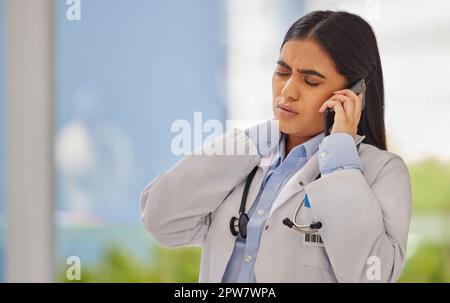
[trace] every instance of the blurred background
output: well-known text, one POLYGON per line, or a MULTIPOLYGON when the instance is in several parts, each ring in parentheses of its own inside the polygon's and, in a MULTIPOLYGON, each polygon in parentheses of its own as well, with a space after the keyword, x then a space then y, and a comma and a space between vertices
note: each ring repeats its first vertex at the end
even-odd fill
POLYGON ((450 87, 447 73, 450 68, 450 4, 445 0, 413 1, 400 0, 390 1, 227 0, 95 0, 0 0, 0 281, 119 282, 194 282, 198 280, 200 248, 166 249, 158 246, 145 231, 139 216, 139 195, 143 188, 163 170, 175 164, 181 158, 171 153, 171 125, 177 118, 193 122, 195 112, 201 112, 203 121, 214 119, 224 122, 228 119, 247 121, 271 118, 271 78, 284 34, 292 23, 308 12, 319 9, 344 10, 359 14, 371 24, 378 38, 385 79, 386 124, 389 150, 402 156, 409 166, 413 190, 413 215, 408 246, 407 262, 399 282, 450 282, 450 142, 448 138, 450 109, 450 87), (69 256, 77 256, 81 262, 81 280, 69 280, 67 274, 69 256))

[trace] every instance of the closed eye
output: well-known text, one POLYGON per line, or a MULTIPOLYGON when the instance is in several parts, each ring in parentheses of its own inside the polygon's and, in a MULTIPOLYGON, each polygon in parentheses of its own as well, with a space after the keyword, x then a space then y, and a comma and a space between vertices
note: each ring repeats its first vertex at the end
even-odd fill
POLYGON ((276 72, 276 75, 282 77, 290 75, 288 74, 290 73, 276 72))
MULTIPOLYGON (((306 76, 305 78, 304 76, 304 81, 307 85, 315 87, 319 85, 320 85, 320 83, 312 81, 308 79, 308 76, 306 76)), ((275 74, 279 77, 286 77, 290 75, 290 72, 284 72, 276 71, 275 74)))
POLYGON ((310 85, 311 86, 317 86, 321 83, 313 82, 311 81, 306 78, 304 79, 306 80, 304 80, 306 84, 310 85))

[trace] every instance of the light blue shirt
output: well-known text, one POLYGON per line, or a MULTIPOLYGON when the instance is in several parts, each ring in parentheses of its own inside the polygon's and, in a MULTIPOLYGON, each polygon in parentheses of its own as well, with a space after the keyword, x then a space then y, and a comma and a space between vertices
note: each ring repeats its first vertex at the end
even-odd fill
MULTIPOLYGON (((281 133, 278 144, 275 151, 274 160, 265 175, 259 192, 255 201, 247 213, 249 220, 247 228, 247 239, 243 239, 240 235, 236 237, 235 245, 224 274, 222 278, 222 282, 256 282, 254 267, 258 252, 261 235, 266 224, 271 207, 275 199, 282 188, 292 175, 302 168, 315 152, 319 151, 319 162, 321 174, 326 175, 340 169, 354 168, 363 170, 356 148, 355 143, 351 135, 344 133, 338 133, 332 134, 324 138, 323 132, 317 135, 304 143, 293 148, 285 158, 285 152, 286 134, 281 133)), ((252 141, 258 146, 257 140, 254 133, 246 131, 252 141)))

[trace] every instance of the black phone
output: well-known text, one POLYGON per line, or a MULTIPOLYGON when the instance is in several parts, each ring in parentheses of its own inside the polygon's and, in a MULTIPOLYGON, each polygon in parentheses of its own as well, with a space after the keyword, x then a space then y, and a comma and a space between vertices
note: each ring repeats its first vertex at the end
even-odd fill
MULTIPOLYGON (((334 117, 335 113, 333 109, 329 108, 327 108, 324 113, 324 136, 326 136, 330 135, 334 121, 334 117)), ((365 95, 366 87, 364 79, 360 79, 350 88, 354 93, 358 95, 358 94, 362 93, 362 103, 361 112, 364 108, 365 104, 365 95)))

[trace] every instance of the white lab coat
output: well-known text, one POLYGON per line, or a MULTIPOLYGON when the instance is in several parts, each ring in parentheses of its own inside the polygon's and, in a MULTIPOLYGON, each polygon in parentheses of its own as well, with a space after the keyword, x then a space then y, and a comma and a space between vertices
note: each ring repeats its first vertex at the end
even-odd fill
MULTIPOLYGON (((255 266, 256 282, 395 282, 400 275, 405 259, 411 211, 411 194, 409 172, 404 162, 399 156, 362 142, 358 152, 365 172, 354 169, 339 170, 314 181, 320 171, 317 153, 285 184, 273 204, 261 239, 255 266), (303 208, 297 220, 301 222, 321 221, 323 225, 319 232, 324 244, 312 245, 304 242, 304 235, 282 224, 284 217, 292 218, 295 209, 307 192, 311 208, 303 208)), ((184 157, 173 167, 163 172, 144 189, 140 197, 141 217, 146 228, 159 243, 167 247, 202 245, 202 250, 199 282, 220 282, 233 249, 235 238, 230 231, 229 224, 231 217, 237 216, 246 178, 255 166, 259 166, 250 188, 245 211, 250 208, 256 197, 268 166, 264 165, 274 154, 275 148, 263 157, 257 154, 255 145, 241 130, 236 130, 220 136, 213 145, 223 140, 234 140, 237 146, 244 144, 250 146, 250 155, 192 155, 184 157)), ((355 143, 359 143, 364 138, 357 136, 355 143)))

